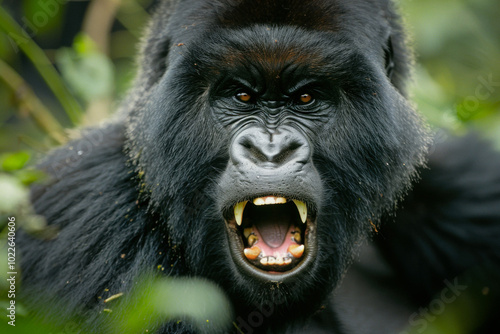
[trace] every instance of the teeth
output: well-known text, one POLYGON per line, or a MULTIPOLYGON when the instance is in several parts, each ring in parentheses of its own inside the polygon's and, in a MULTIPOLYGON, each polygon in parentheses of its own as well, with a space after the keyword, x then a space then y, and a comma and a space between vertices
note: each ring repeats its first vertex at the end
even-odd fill
POLYGON ((285 204, 287 202, 286 198, 282 197, 276 197, 275 201, 277 201, 274 203, 279 204, 285 204))
POLYGON ((279 265, 279 266, 291 264, 292 262, 292 258, 288 257, 282 258, 284 257, 278 256, 279 257, 269 256, 265 256, 267 257, 263 257, 260 259, 260 263, 263 265, 279 265))
POLYGON ((301 235, 300 231, 297 231, 293 232, 293 240, 298 243, 302 242, 301 241, 301 235))
POLYGON ((293 200, 297 208, 301 218, 302 223, 305 223, 307 218, 307 207, 305 203, 301 201, 297 200, 293 200))
POLYGON ((274 197, 269 197, 265 198, 265 204, 268 205, 272 204, 276 204, 276 201, 274 197))
MULTIPOLYGON (((272 256, 265 256, 260 259, 260 263, 263 265, 277 265, 281 266, 284 265, 288 265, 292 263, 292 258, 288 257, 284 258, 280 256, 276 257, 272 256)), ((246 250, 248 249, 245 249, 245 256, 246 254, 246 250)))
POLYGON ((234 213, 236 222, 240 227, 242 223, 243 212, 248 201, 238 202, 234 207, 234 213))
POLYGON ((261 253, 261 249, 257 246, 252 246, 254 247, 244 249, 244 253, 248 260, 255 260, 260 254, 261 253))
MULTIPOLYGON (((268 197, 261 197, 253 199, 253 204, 259 206, 265 205, 284 204, 288 201, 284 197, 266 196, 268 197)), ((236 221, 239 226, 242 222, 243 212, 248 201, 238 202, 234 207, 234 212, 236 221)), ((305 223, 307 219, 307 207, 305 203, 301 201, 297 200, 293 200, 298 210, 302 223, 305 223)))
POLYGON ((249 246, 253 246, 258 240, 257 236, 252 234, 247 238, 249 246))
POLYGON ((243 234, 245 238, 248 238, 253 231, 253 229, 251 228, 245 228, 243 234))
POLYGON ((268 196, 267 197, 263 197, 255 198, 253 201, 254 204, 258 206, 265 205, 280 204, 284 204, 287 202, 286 198, 282 197, 268 196))
POLYGON ((263 198, 258 198, 254 199, 253 203, 258 206, 263 205, 265 205, 265 199, 263 198))
POLYGON ((293 244, 289 246, 288 251, 288 252, 296 258, 300 258, 303 254, 304 250, 304 245, 301 245, 293 244))

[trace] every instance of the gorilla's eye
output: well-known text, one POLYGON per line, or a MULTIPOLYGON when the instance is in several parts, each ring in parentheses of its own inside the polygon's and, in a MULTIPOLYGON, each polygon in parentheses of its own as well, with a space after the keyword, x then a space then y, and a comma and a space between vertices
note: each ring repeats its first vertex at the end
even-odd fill
POLYGON ((245 92, 238 92, 235 97, 240 101, 243 102, 250 102, 252 98, 253 97, 249 94, 245 92))
POLYGON ((313 99, 313 98, 310 94, 304 93, 305 94, 301 94, 299 98, 299 102, 302 104, 306 104, 310 103, 313 99))

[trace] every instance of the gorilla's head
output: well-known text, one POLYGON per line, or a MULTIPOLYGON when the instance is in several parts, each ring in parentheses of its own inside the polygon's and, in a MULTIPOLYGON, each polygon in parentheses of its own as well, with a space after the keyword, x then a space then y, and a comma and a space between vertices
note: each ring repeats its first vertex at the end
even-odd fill
POLYGON ((161 217, 165 234, 182 252, 183 260, 193 274, 211 278, 222 286, 239 306, 274 303, 279 312, 293 317, 308 312, 297 303, 318 304, 341 278, 353 256, 356 247, 377 223, 381 214, 394 206, 422 162, 427 139, 420 120, 404 96, 403 79, 407 74, 408 58, 398 23, 390 6, 368 2, 319 1, 313 4, 303 1, 227 1, 222 2, 196 1, 164 4, 152 25, 143 49, 143 64, 134 96, 129 100, 131 122, 128 131, 128 146, 130 158, 142 176, 141 191, 150 202, 150 210, 161 217))

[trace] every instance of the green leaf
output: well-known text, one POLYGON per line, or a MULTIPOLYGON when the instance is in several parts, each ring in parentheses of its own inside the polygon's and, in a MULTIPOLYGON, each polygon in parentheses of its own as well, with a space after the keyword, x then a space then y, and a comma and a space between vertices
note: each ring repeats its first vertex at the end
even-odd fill
POLYGON ((28 186, 36 182, 39 182, 44 180, 47 176, 45 173, 39 170, 33 169, 24 169, 15 173, 15 176, 23 185, 28 186))
POLYGON ((88 36, 88 35, 81 33, 75 37, 73 44, 73 49, 79 54, 86 54, 100 52, 97 50, 99 50, 97 46, 93 40, 88 36))
POLYGON ((19 151, 21 152, 17 152, 3 155, 0 160, 1 160, 1 166, 4 171, 14 171, 22 169, 30 159, 30 155, 28 152, 24 151, 19 151))
POLYGON ((112 96, 114 89, 114 69, 113 64, 110 59, 99 51, 91 39, 81 36, 75 40, 73 48, 63 48, 59 50, 56 55, 56 61, 61 71, 63 78, 77 95, 86 102, 89 102, 98 99, 112 96))

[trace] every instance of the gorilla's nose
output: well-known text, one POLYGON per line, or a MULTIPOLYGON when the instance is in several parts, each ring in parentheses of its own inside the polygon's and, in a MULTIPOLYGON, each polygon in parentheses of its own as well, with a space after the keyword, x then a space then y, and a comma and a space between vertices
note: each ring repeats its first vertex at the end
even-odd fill
POLYGON ((284 128, 271 133, 263 129, 252 127, 241 132, 234 140, 230 151, 232 160, 235 165, 244 164, 249 164, 264 168, 279 168, 290 163, 306 164, 309 160, 311 156, 311 151, 309 143, 303 135, 293 128, 284 128))

